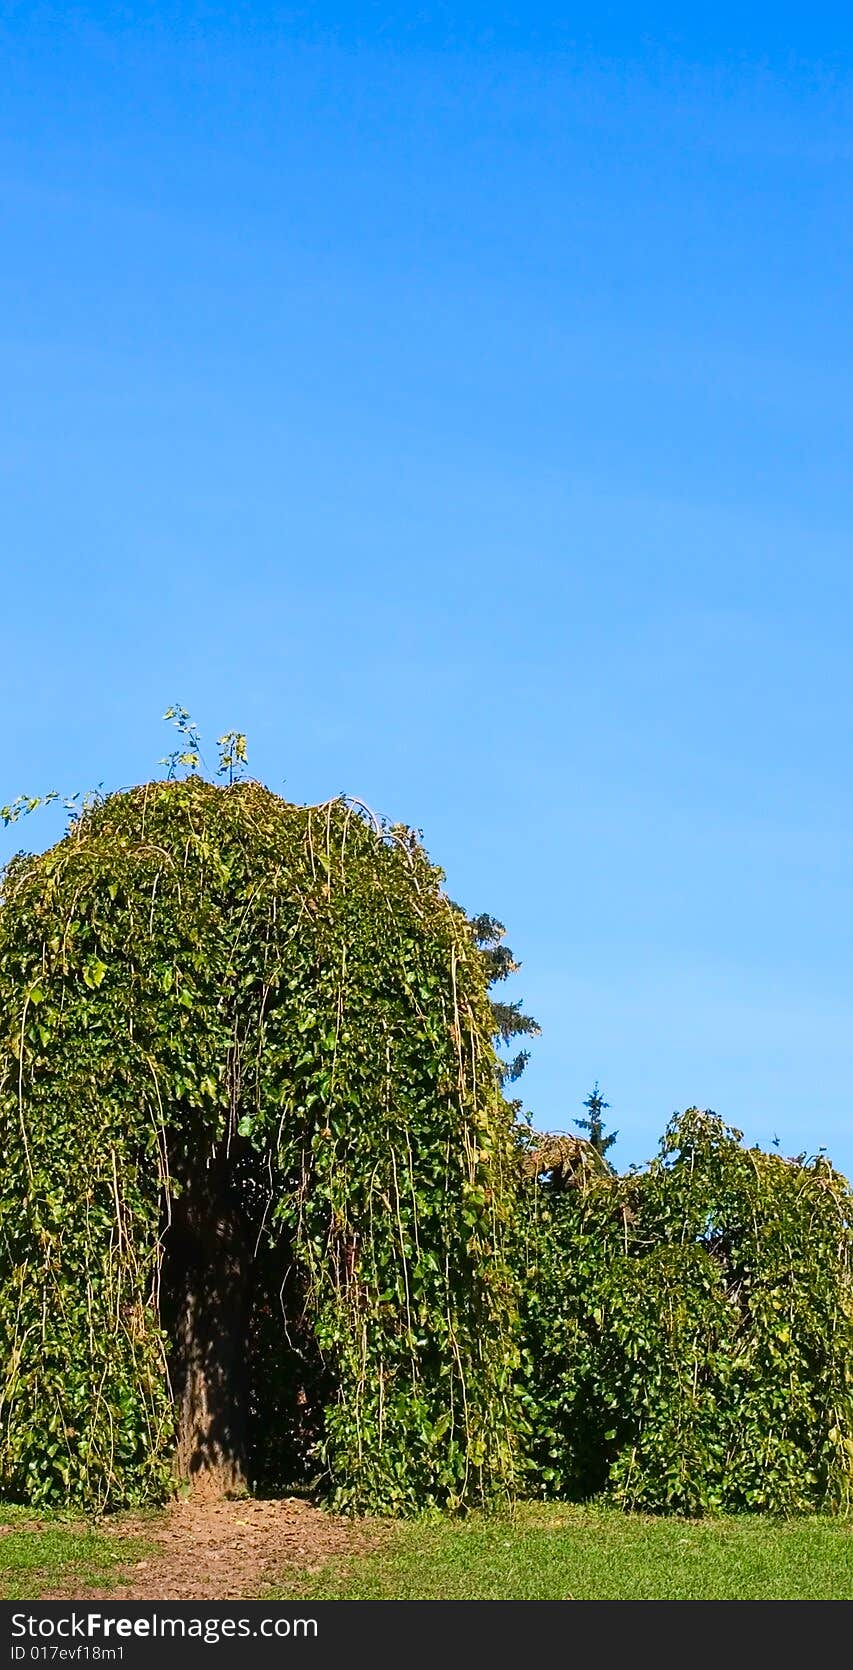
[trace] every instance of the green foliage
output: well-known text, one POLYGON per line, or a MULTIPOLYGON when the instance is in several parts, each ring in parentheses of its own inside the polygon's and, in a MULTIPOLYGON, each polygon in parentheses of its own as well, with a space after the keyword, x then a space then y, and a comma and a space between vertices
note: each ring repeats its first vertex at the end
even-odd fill
POLYGON ((29 815, 40 808, 61 800, 65 810, 71 814, 76 813, 79 796, 61 797, 56 789, 39 796, 20 795, 12 802, 0 808, 0 817, 5 828, 15 823, 23 816, 29 815))
MULTIPOLYGON (((113 1506, 158 1498, 169 1488, 174 1431, 158 1297, 170 1207, 201 1155, 228 1155, 258 1227, 258 1257, 285 1260, 299 1316, 263 1314, 265 1364, 276 1325, 283 1363, 296 1325, 312 1343, 328 1393, 312 1457, 339 1507, 390 1510, 491 1499, 511 1491, 515 1472, 516 1282, 507 1253, 517 1191, 511 1114, 497 1083, 486 970, 467 926, 442 892, 442 878, 410 831, 386 827, 342 799, 312 809, 288 804, 255 782, 205 782, 196 732, 183 709, 172 709, 181 745, 166 762, 170 778, 110 796, 76 815, 65 838, 41 856, 18 855, 5 870, 0 916, 0 1134, 5 1168, 0 1210, 0 1494, 38 1504, 66 1501, 113 1506)), ((245 760, 245 739, 234 732, 221 740, 221 767, 230 779, 245 760)))
MULTIPOLYGON (((181 705, 175 704, 166 710, 163 716, 164 720, 171 722, 177 730, 182 741, 172 753, 161 758, 159 764, 168 766, 168 777, 170 781, 177 776, 179 768, 183 767, 193 773, 198 772, 202 763, 201 744, 198 730, 187 711, 181 705)), ((235 733, 229 733, 229 737, 220 739, 224 745, 235 733)))
POLYGON ((587 1117, 574 1120, 575 1127, 587 1133, 587 1142, 604 1159, 618 1137, 618 1131, 607 1132, 604 1123, 604 1114, 610 1105, 600 1093, 598 1080, 583 1103, 587 1111, 587 1117))
MULTIPOLYGON (((582 1498, 603 1490, 624 1507, 695 1514, 756 1509, 798 1514, 848 1506, 853 1478, 853 1196, 827 1160, 751 1150, 714 1115, 691 1109, 671 1122, 655 1162, 622 1178, 611 1170, 599 1086, 585 1100, 587 1141, 520 1134, 501 1089, 525 1063, 500 1061, 494 1045, 539 1030, 518 1005, 493 1002, 489 990, 518 967, 497 921, 454 907, 413 831, 383 824, 355 801, 296 807, 243 777, 246 737, 234 731, 219 738, 218 784, 204 780, 199 734, 183 708, 167 711, 180 736, 165 780, 110 796, 72 797, 67 837, 41 856, 18 854, 3 873, 0 930, 0 1494, 25 1502, 120 1506, 162 1498, 172 1486, 175 1430, 161 1294, 172 1207, 202 1168, 225 1168, 254 1242, 255 1300, 247 1349, 255 1430, 254 1475, 273 1488, 310 1466, 338 1507, 398 1512, 511 1497, 525 1445, 529 1478, 544 1495, 582 1498)), ((7 824, 58 798, 54 791, 1 809, 7 824)))
POLYGON ((218 738, 219 760, 216 775, 227 778, 229 784, 233 783, 235 776, 242 773, 242 768, 247 764, 247 740, 245 734, 234 731, 229 731, 218 738))
MULTIPOLYGON (((518 971, 521 965, 504 941, 506 932, 504 924, 485 912, 468 919, 475 944, 480 953, 490 989, 518 971)), ((513 1039, 538 1036, 541 1030, 537 1021, 523 1011, 521 999, 508 1003, 492 996, 491 1001, 493 1038, 497 1047, 511 1044, 513 1039)), ((529 1050, 521 1049, 509 1060, 498 1057, 498 1074, 501 1085, 517 1082, 529 1061, 529 1050)), ((514 1101, 511 1105, 517 1114, 522 1112, 522 1102, 514 1101)))
POLYGON ((544 1494, 580 1498, 604 1489, 624 1507, 689 1514, 750 1510, 796 1513, 847 1507, 853 1480, 853 1309, 850 1302, 853 1199, 849 1186, 822 1155, 807 1163, 748 1148, 715 1115, 691 1109, 670 1123, 658 1157, 647 1169, 621 1178, 581 1166, 558 1187, 546 1176, 528 1188, 522 1259, 529 1281, 524 1316, 527 1405, 533 1431, 532 1469, 544 1494))

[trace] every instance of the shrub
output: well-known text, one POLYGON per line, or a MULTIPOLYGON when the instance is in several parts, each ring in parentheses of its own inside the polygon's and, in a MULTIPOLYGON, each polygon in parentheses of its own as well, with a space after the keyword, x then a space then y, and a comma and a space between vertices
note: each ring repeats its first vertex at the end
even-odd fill
POLYGON ((850 1306, 853 1194, 824 1157, 792 1161, 742 1145, 741 1136, 712 1114, 691 1109, 670 1123, 657 1159, 644 1171, 616 1178, 589 1164, 540 1171, 526 1194, 523 1262, 529 1272, 524 1311, 527 1406, 532 1428, 531 1465, 536 1487, 547 1495, 580 1497, 604 1490, 627 1508, 695 1514, 756 1509, 785 1513, 846 1507, 853 1478, 853 1311, 850 1306))

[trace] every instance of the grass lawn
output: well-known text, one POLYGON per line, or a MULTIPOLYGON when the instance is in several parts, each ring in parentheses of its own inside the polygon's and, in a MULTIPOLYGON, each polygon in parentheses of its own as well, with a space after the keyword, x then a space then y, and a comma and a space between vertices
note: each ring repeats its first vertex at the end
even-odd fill
POLYGON ((85 1521, 72 1514, 45 1512, 2 1505, 0 1509, 0 1600, 34 1599, 62 1588, 71 1593, 77 1588, 106 1588, 118 1579, 118 1571, 148 1552, 150 1545, 138 1540, 123 1540, 93 1531, 85 1521))
POLYGON ((314 1576, 276 1589, 270 1598, 293 1599, 849 1599, 853 1598, 853 1523, 818 1519, 781 1522, 762 1518, 732 1518, 699 1522, 624 1515, 614 1509, 524 1506, 509 1519, 473 1517, 463 1522, 428 1520, 390 1527, 378 1550, 355 1561, 334 1562, 314 1576))
MULTIPOLYGON (((312 1575, 291 1573, 264 1599, 853 1599, 853 1522, 825 1519, 779 1521, 763 1518, 731 1518, 698 1522, 625 1515, 611 1508, 525 1505, 510 1516, 377 1524, 377 1546, 370 1552, 336 1557, 312 1575)), ((0 1600, 34 1599, 58 1590, 77 1596, 91 1588, 108 1588, 156 1544, 159 1515, 151 1515, 151 1542, 119 1538, 69 1513, 44 1513, 0 1507, 0 1600)))

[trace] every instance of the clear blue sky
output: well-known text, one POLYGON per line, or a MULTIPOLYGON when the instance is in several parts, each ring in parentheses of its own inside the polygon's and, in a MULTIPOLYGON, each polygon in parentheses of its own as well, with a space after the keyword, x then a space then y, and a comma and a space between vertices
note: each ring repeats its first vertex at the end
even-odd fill
MULTIPOLYGON (((648 1157, 671 1111, 695 1101, 789 1152, 823 1145, 853 1173, 852 549, 853 18, 846 8, 311 5, 5 4, 0 28, 0 286, 3 749, 0 794, 127 783, 152 774, 169 738, 158 716, 173 699, 189 707, 210 739, 230 725, 248 731, 253 771, 298 801, 346 790, 422 830, 455 898, 503 917, 525 966, 515 985, 544 1026, 524 1088, 540 1126, 566 1126, 596 1076, 612 1103, 622 1163, 648 1157)), ((49 816, 5 835, 3 853, 56 832, 49 816)))

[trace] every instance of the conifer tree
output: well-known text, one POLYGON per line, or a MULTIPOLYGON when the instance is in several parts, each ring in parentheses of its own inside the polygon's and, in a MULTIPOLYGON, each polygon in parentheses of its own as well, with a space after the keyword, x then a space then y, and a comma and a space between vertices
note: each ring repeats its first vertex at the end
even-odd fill
POLYGON ((598 1080, 583 1104, 587 1111, 587 1117, 576 1119, 573 1123, 585 1133, 590 1144, 601 1157, 606 1159, 607 1153, 617 1139, 618 1131, 606 1132, 603 1115, 610 1105, 601 1095, 598 1080))

